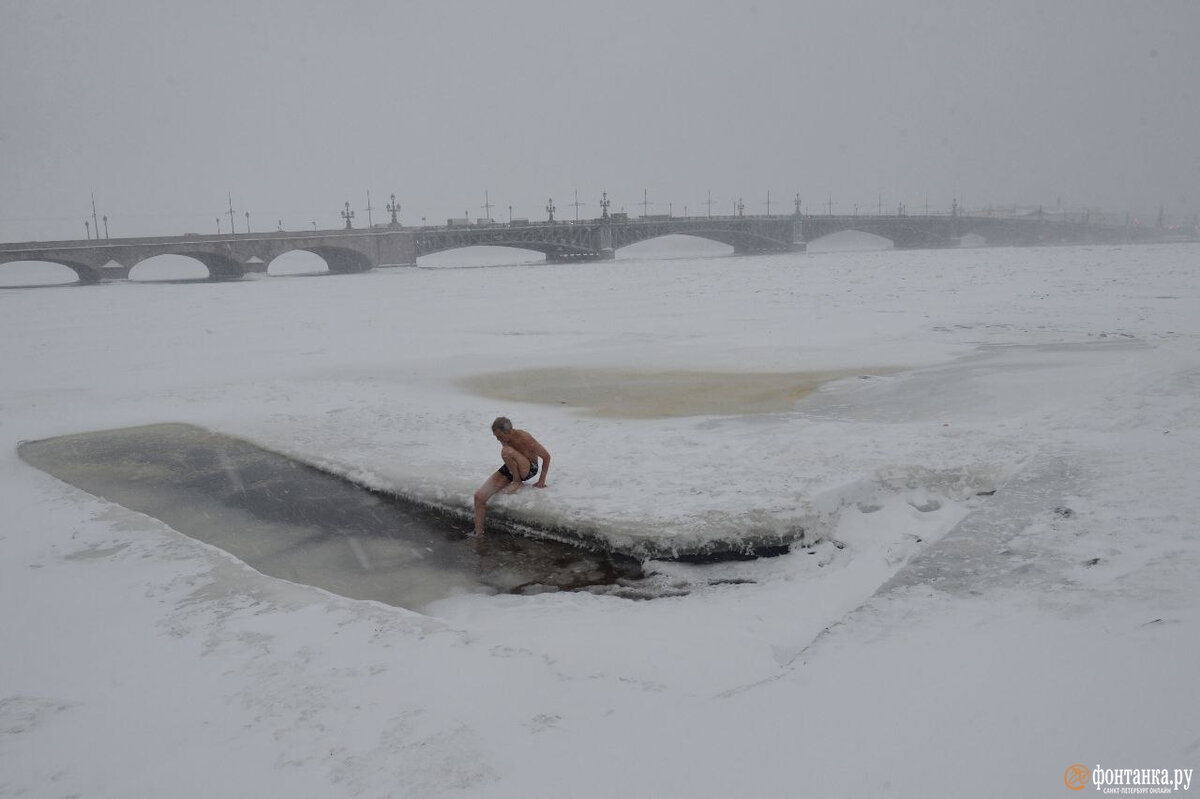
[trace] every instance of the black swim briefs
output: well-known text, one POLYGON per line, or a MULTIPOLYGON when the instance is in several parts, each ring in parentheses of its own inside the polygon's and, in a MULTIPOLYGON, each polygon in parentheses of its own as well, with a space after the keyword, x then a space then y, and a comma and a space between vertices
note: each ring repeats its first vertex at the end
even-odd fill
MULTIPOLYGON (((522 478, 522 481, 529 480, 538 474, 538 463, 536 461, 531 462, 529 474, 522 478)), ((513 476, 507 465, 502 465, 497 473, 512 482, 513 476)))

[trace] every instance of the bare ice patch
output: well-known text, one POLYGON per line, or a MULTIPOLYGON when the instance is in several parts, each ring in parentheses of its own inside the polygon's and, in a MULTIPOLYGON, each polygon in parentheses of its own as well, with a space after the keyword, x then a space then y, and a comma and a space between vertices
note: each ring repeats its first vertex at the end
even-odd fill
POLYGON ((459 384, 471 393, 497 400, 568 406, 597 417, 640 419, 710 415, 747 415, 785 411, 826 383, 862 374, 861 370, 820 371, 804 372, 645 371, 593 368, 555 367, 481 374, 463 378, 459 384))

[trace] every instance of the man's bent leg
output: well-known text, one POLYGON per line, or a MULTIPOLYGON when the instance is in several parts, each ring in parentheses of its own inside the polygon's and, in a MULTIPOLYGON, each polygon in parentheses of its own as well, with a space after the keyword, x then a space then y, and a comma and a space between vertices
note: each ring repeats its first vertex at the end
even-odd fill
POLYGON ((530 461, 522 454, 512 447, 506 446, 502 448, 501 455, 504 463, 514 477, 510 484, 504 489, 506 493, 514 493, 522 489, 522 481, 528 476, 530 469, 530 461))
POLYGON ((484 523, 486 515, 486 505, 489 499, 502 489, 509 481, 498 473, 494 473, 480 487, 474 494, 474 531, 477 536, 482 536, 484 532, 484 523))

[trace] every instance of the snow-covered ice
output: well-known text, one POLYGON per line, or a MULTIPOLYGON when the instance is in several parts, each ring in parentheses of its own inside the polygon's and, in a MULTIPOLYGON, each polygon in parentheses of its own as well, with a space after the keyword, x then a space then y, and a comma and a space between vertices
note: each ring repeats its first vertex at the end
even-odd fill
POLYGON ((601 264, 452 267, 389 269, 361 275, 0 290, 0 443, 0 601, 0 795, 5 796, 762 796, 1049 796, 1061 793, 1068 767, 1192 768, 1200 764, 1198 469, 1200 465, 1200 245, 808 253, 760 257, 627 257, 601 264), (549 489, 494 499, 499 513, 587 529, 625 547, 644 541, 692 544, 720 536, 802 526, 820 541, 776 559, 703 566, 651 563, 665 598, 642 602, 585 593, 450 597, 421 614, 264 577, 225 553, 62 483, 18 460, 18 441, 158 422, 187 422, 240 437, 385 489, 463 507, 497 460, 488 425, 500 413, 532 431, 554 454, 549 489), (498 401, 468 388, 479 374, 525 371, 534 374, 837 374, 797 402, 767 409, 733 403, 699 415, 596 414, 554 395, 553 380, 533 381, 527 399, 498 401))

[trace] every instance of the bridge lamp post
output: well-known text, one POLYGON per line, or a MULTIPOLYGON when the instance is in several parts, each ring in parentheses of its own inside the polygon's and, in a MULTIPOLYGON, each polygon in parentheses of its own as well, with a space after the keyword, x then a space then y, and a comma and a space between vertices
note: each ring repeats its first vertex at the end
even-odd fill
POLYGON ((396 197, 394 193, 390 195, 390 202, 385 208, 391 213, 391 226, 398 226, 398 214, 401 206, 396 203, 396 197))
POLYGON ((220 235, 221 229, 221 221, 219 215, 216 219, 217 234, 220 235))
POLYGON ((352 221, 354 217, 354 211, 351 210, 348 200, 344 205, 344 209, 341 213, 342 218, 345 220, 345 230, 352 230, 352 221))
POLYGON ((85 219, 85 229, 88 240, 91 240, 91 236, 90 221, 85 219))
POLYGON ((105 238, 106 240, 109 239, 108 222, 107 216, 105 214, 102 218, 104 224, 105 238))
POLYGON ((557 209, 554 204, 552 198, 549 198, 545 209, 548 214, 548 222, 552 224, 554 223, 554 214, 557 209))
POLYGON ((612 202, 607 198, 607 193, 605 190, 602 194, 602 199, 600 202, 600 206, 602 210, 601 219, 604 220, 609 220, 609 208, 612 202))
POLYGON ((247 210, 245 213, 246 225, 246 231, 249 235, 250 231, 250 214, 247 210))

